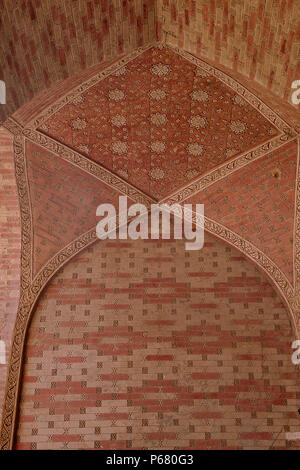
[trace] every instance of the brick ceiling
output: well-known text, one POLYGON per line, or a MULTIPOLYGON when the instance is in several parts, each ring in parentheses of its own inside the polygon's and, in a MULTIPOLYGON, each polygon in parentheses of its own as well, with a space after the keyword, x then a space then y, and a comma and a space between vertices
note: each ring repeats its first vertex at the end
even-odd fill
MULTIPOLYGON (((62 265, 95 240, 96 208, 102 201, 116 203, 119 195, 128 195, 132 201, 148 204, 155 201, 205 203, 207 230, 239 249, 269 275, 290 309, 294 323, 300 329, 299 306, 300 280, 300 222, 297 165, 300 131, 298 110, 288 104, 291 82, 300 75, 299 59, 300 19, 296 1, 284 0, 157 1, 125 0, 121 2, 68 0, 64 2, 32 0, 0 0, 0 76, 7 84, 7 105, 0 107, 0 121, 6 118, 5 127, 14 134, 16 174, 21 209, 22 237, 21 293, 13 355, 20 360, 26 327, 41 290, 62 265)), ((11 382, 17 384, 18 364, 10 369, 11 382)), ((10 407, 18 395, 13 390, 10 407)))
POLYGON ((27 165, 32 209, 33 225, 33 274, 35 275, 50 258, 72 241, 95 226, 97 222, 96 209, 100 203, 110 203, 117 207, 119 193, 82 170, 70 165, 56 155, 42 148, 36 144, 29 141, 26 144, 27 165))
POLYGON ((217 63, 239 72, 244 76, 261 84, 266 88, 270 89, 278 96, 288 99, 291 93, 291 82, 299 78, 300 72, 299 50, 300 46, 300 13, 298 0, 170 0, 158 0, 158 30, 160 35, 165 37, 167 43, 175 45, 196 55, 213 60, 217 63))
POLYGON ((152 47, 107 78, 76 97, 54 114, 41 126, 40 130, 104 166, 155 199, 159 200, 215 167, 279 135, 279 131, 263 116, 248 103, 224 83, 179 55, 171 49, 163 47, 152 47))
POLYGON ((165 41, 235 71, 267 88, 277 96, 289 98, 291 82, 299 77, 300 17, 297 0, 199 0, 125 0, 119 1, 97 0, 84 1, 80 0, 52 0, 48 2, 40 0, 0 0, 0 79, 5 80, 7 87, 7 105, 0 107, 0 121, 5 119, 22 105, 44 90, 97 64, 106 62, 121 56, 157 39, 165 41))
POLYGON ((294 141, 237 171, 223 180, 198 193, 186 201, 193 204, 204 203, 206 216, 219 221, 225 226, 230 227, 234 232, 239 233, 245 238, 250 240, 276 262, 289 279, 293 283, 293 255, 295 199, 296 176, 298 149, 297 142, 294 141))
POLYGON ((32 276, 36 275, 53 256, 76 238, 94 227, 96 203, 103 199, 112 200, 124 193, 141 202, 161 201, 176 202, 205 200, 209 217, 251 243, 279 268, 291 286, 294 282, 296 165, 298 148, 296 139, 300 131, 297 109, 287 104, 288 87, 299 71, 298 61, 300 17, 294 1, 188 1, 165 0, 109 2, 105 0, 50 2, 16 0, 12 9, 8 0, 0 0, 1 16, 0 77, 7 81, 7 105, 0 108, 4 118, 17 109, 13 116, 28 140, 24 146, 32 222, 32 276), (69 222, 63 228, 58 220, 59 213, 69 222), (277 115, 265 106, 264 101, 276 110, 277 115), (195 56, 208 59, 199 61, 195 56))
POLYGON ((204 62, 170 47, 161 44, 140 49, 83 83, 37 115, 24 131, 26 138, 25 149, 33 225, 32 272, 33 277, 63 248, 96 225, 95 208, 102 202, 111 202, 117 206, 117 197, 125 192, 135 201, 150 203, 154 201, 204 203, 206 216, 216 221, 252 244, 281 271, 291 286, 294 282, 294 253, 295 195, 298 147, 295 133, 288 125, 251 95, 204 62))
POLYGON ((96 64, 106 62, 129 52, 155 39, 156 31, 155 0, 127 0, 122 1, 99 0, 84 1, 80 0, 53 0, 49 1, 39 0, 0 0, 0 79, 6 80, 7 90, 7 105, 4 112, 0 107, 0 119, 6 117, 40 92, 65 79, 96 64))

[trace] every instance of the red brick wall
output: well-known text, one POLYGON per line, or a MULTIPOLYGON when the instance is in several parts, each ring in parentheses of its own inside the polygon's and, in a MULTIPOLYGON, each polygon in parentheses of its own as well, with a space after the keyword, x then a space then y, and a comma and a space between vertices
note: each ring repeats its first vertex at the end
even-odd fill
MULTIPOLYGON (((8 360, 10 347, 16 315, 18 302, 20 283, 20 229, 20 220, 18 198, 14 170, 13 147, 12 136, 4 129, 0 127, 0 225, 1 229, 0 236, 0 340, 5 342, 6 346, 6 363, 8 360)), ((6 364, 0 364, 0 422, 1 420, 7 368, 6 364)))
POLYGON ((30 0, 22 1, 0 0, 0 79, 5 80, 7 87, 7 106, 0 108, 0 122, 36 94, 56 83, 92 66, 119 56, 156 39, 155 19, 155 0, 125 0, 119 1, 97 0, 82 1, 76 0, 52 0, 48 2, 41 0, 30 0))
POLYGON ((246 77, 259 83, 279 96, 290 101, 292 81, 299 78, 300 70, 299 53, 300 27, 299 2, 294 0, 271 0, 267 1, 253 0, 158 0, 158 13, 157 26, 159 37, 164 38, 168 42, 204 58, 206 57, 239 72, 246 77))
POLYGON ((96 214, 96 207, 103 202, 113 204, 117 207, 119 193, 104 183, 75 166, 71 165, 55 154, 30 141, 25 142, 28 178, 31 201, 32 219, 34 228, 33 233, 33 272, 34 276, 45 265, 50 258, 72 241, 82 234, 95 227, 98 221, 96 214))
POLYGON ((82 2, 78 0, 22 1, 0 0, 0 79, 5 79, 7 86, 7 107, 0 107, 0 122, 32 98, 42 93, 38 99, 43 102, 45 90, 58 83, 64 87, 62 80, 103 62, 111 60, 159 38, 204 58, 210 59, 250 79, 249 84, 259 83, 269 92, 270 88, 277 96, 285 97, 286 103, 290 101, 292 80, 299 79, 300 65, 298 55, 300 32, 300 21, 297 0, 272 0, 268 2, 240 0, 184 0, 125 0, 121 1, 91 0, 82 2))
POLYGON ((131 449, 148 448, 152 449, 277 448, 296 447, 297 443, 285 441, 285 433, 300 431, 299 402, 299 374, 291 362, 292 331, 287 312, 276 293, 259 271, 237 252, 208 234, 203 251, 185 251, 183 241, 146 241, 98 242, 79 255, 53 278, 39 302, 29 331, 16 448, 21 449, 131 449))
POLYGON ((295 140, 238 170, 188 199, 187 202, 194 204, 199 203, 204 204, 206 216, 229 228, 251 242, 273 260, 293 284, 294 256, 293 250, 294 236, 295 198, 296 176, 298 153, 298 144, 295 140))

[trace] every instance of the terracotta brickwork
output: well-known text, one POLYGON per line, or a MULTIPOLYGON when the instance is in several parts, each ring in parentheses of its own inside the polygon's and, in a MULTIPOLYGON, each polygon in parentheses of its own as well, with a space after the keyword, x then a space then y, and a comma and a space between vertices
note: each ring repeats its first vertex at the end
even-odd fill
POLYGON ((292 80, 299 79, 300 65, 298 55, 300 36, 300 19, 297 0, 220 0, 127 0, 121 1, 93 0, 87 1, 73 0, 44 2, 40 0, 34 1, 8 0, 1 0, 0 58, 1 56, 0 78, 6 81, 8 93, 7 105, 0 108, 0 121, 5 119, 25 103, 37 96, 42 105, 45 91, 55 84, 64 85, 64 80, 82 71, 114 59, 156 39, 176 45, 198 56, 209 59, 238 73, 265 88, 269 94, 271 89, 275 95, 290 101, 292 80))
MULTIPOLYGON (((12 432, 11 413, 18 408, 16 392, 26 323, 40 290, 62 264, 95 238, 96 208, 101 202, 117 204, 119 191, 142 203, 168 196, 171 200, 204 203, 209 230, 236 244, 268 272, 285 297, 294 315, 299 315, 299 281, 293 292, 295 261, 299 259, 299 216, 296 205, 297 138, 300 134, 298 107, 289 105, 292 80, 299 79, 300 17, 297 0, 90 0, 86 1, 0 0, 0 78, 7 82, 7 105, 0 105, 0 122, 11 114, 26 130, 10 119, 5 125, 15 133, 16 160, 23 227, 23 287, 13 346, 14 359, 9 368, 9 385, 0 445, 7 449, 12 432), (222 75, 194 57, 201 57, 226 72, 254 93, 255 97, 228 77, 222 82, 222 75), (57 110, 55 103, 74 87, 80 87, 71 102, 57 110), (266 103, 295 129, 291 129, 262 104, 266 103), (179 52, 162 44, 147 48, 157 40, 180 48, 179 52), (124 65, 116 70, 117 59, 122 58, 124 65)), ((238 253, 207 235, 205 248, 199 253, 185 251, 183 242, 99 242, 79 255, 54 277, 40 298, 28 337, 17 448, 33 448, 125 448, 297 448, 297 443, 284 440, 286 431, 299 431, 299 376, 290 360, 292 333, 287 311, 265 278, 238 253)), ((0 339, 5 341, 8 360, 19 295, 20 259, 20 224, 11 136, 0 128, 0 193, 1 205, 0 272, 0 339)), ((0 420, 7 367, 0 364, 0 420)))
POLYGON ((293 284, 293 248, 296 172, 297 167, 298 149, 297 141, 293 141, 233 174, 192 197, 187 202, 204 204, 206 216, 218 221, 254 244, 261 249, 279 266, 293 284))
POLYGON ((65 144, 104 166, 143 191, 158 200, 213 168, 267 141, 279 134, 279 130, 243 98, 221 81, 167 47, 159 46, 150 48, 132 61, 72 100, 61 108, 40 126, 41 131, 65 144))
MULTIPOLYGON (((13 115, 17 122, 25 126, 41 112, 69 92, 74 88, 111 65, 114 61, 108 62, 106 61, 79 72, 68 78, 46 89, 34 96, 32 100, 26 103, 17 110, 13 115)), ((271 90, 243 75, 241 73, 205 57, 205 61, 211 65, 223 71, 228 75, 234 78, 276 112, 289 123, 294 126, 299 126, 299 118, 298 107, 289 103, 276 95, 271 90)))
MULTIPOLYGON (((87 69, 81 70, 70 77, 57 83, 56 83, 40 92, 29 101, 16 110, 13 116, 16 121, 22 125, 25 126, 39 113, 69 92, 75 87, 80 85, 85 81, 89 79, 96 74, 102 71, 115 62, 115 60, 110 61, 103 61, 99 64, 92 66, 87 69)), ((119 60, 123 55, 117 57, 119 60)))
POLYGON ((293 141, 242 169, 193 196, 187 202, 195 204, 200 203, 204 204, 206 216, 215 220, 239 234, 265 252, 279 267, 293 284, 293 246, 296 174, 298 153, 298 146, 297 141, 293 141))
POLYGON ((300 43, 300 22, 299 3, 294 0, 239 0, 235 1, 231 0, 158 0, 158 19, 157 27, 159 37, 198 56, 209 58, 232 69, 272 90, 278 96, 290 101, 292 80, 299 79, 300 74, 299 49, 300 43))
MULTIPOLYGON (((287 100, 282 98, 277 95, 269 88, 265 87, 256 81, 245 76, 239 71, 234 70, 227 66, 227 67, 209 58, 205 58, 206 62, 222 71, 236 80, 255 95, 255 96, 259 98, 289 124, 299 129, 299 105, 294 105, 287 100)), ((193 54, 198 57, 196 53, 193 54)))
POLYGON ((40 268, 55 254, 76 238, 96 226, 98 219, 96 215, 96 210, 99 204, 110 203, 118 208, 119 193, 84 171, 66 162, 53 153, 46 150, 34 143, 27 141, 26 146, 28 178, 30 189, 33 223, 33 274, 37 273, 40 268))
POLYGON ((6 375, 14 324, 16 316, 20 286, 20 264, 21 246, 20 241, 21 231, 20 224, 19 205, 14 171, 13 144, 12 136, 4 129, 0 127, 0 225, 1 229, 0 246, 0 341, 5 341, 6 359, 6 364, 0 364, 0 421, 1 421, 4 393, 5 389, 6 375))
POLYGON ((260 273, 236 251, 207 234, 204 248, 201 252, 185 251, 184 241, 115 241, 98 242, 80 254, 54 277, 38 302, 30 329, 27 343, 17 442, 17 449, 207 449, 300 448, 296 441, 286 441, 285 432, 299 432, 299 374, 291 361, 292 332, 287 312, 276 293, 260 273))
POLYGON ((81 70, 119 56, 156 39, 155 0, 126 0, 122 1, 94 0, 87 1, 75 0, 56 0, 47 1, 0 0, 1 31, 0 52, 1 61, 0 78, 6 81, 7 89, 7 105, 0 110, 0 120, 6 117, 39 92, 57 82, 75 74, 81 70))

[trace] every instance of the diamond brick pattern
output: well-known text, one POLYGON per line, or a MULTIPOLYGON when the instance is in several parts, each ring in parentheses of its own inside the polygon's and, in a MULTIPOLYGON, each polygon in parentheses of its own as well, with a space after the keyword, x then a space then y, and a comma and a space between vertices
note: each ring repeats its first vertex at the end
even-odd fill
POLYGON ((207 234, 202 252, 186 252, 183 241, 115 241, 98 242, 80 254, 54 277, 40 299, 30 328, 27 347, 16 449, 240 449, 297 448, 297 441, 285 441, 285 432, 299 432, 299 377, 290 359, 292 333, 288 315, 278 296, 260 273, 236 251, 207 234))
MULTIPOLYGON (((0 197, 1 201, 0 278, 0 339, 6 342, 7 360, 14 340, 14 359, 9 366, 0 364, 0 421, 7 369, 9 373, 9 390, 5 403, 1 445, 13 430, 10 423, 13 412, 18 416, 19 404, 13 398, 21 376, 20 414, 14 446, 18 449, 299 449, 299 441, 285 441, 285 432, 299 432, 299 375, 290 359, 293 336, 287 311, 268 281, 239 253, 207 234, 205 248, 200 252, 186 252, 182 241, 97 242, 74 259, 52 279, 40 297, 25 343, 25 368, 14 367, 22 353, 20 318, 27 320, 38 284, 26 285, 16 317, 20 289, 20 221, 14 171, 12 137, 0 127, 0 197)), ((292 81, 299 78, 300 22, 296 0, 198 0, 115 0, 17 1, 0 0, 0 78, 7 82, 7 105, 0 107, 0 123, 13 112, 15 121, 25 127, 57 100, 138 47, 162 41, 163 45, 151 48, 59 110, 39 130, 93 160, 159 201, 207 172, 278 135, 278 131, 268 120, 228 87, 170 49, 167 44, 193 53, 240 82, 299 132, 298 107, 289 105, 292 81)), ((267 254, 293 284, 296 246, 294 238, 297 147, 296 140, 224 178, 185 202, 204 203, 206 215, 233 230, 267 254)), ((32 214, 32 277, 69 242, 96 226, 96 208, 101 202, 117 204, 119 194, 115 189, 27 139, 25 153, 31 205, 25 208, 19 191, 22 213, 32 214)), ((20 160, 21 138, 16 136, 16 157, 20 160)))
POLYGON ((112 75, 75 98, 73 102, 64 106, 41 126, 42 131, 103 165, 156 199, 160 199, 218 165, 278 135, 278 130, 256 110, 226 85, 189 62, 168 48, 161 46, 152 48, 112 75))
POLYGON ((76 238, 96 226, 98 219, 96 215, 96 209, 100 203, 111 203, 117 208, 119 193, 94 177, 64 161, 56 155, 27 140, 26 145, 26 156, 32 208, 33 220, 33 267, 34 275, 53 256, 61 249, 76 238))
POLYGON ((297 140, 283 146, 279 149, 237 171, 233 174, 191 197, 187 202, 195 204, 200 203, 204 204, 206 216, 218 221, 254 244, 272 259, 285 274, 292 283, 294 278, 293 271, 293 247, 296 171, 297 167, 298 149, 297 140))
MULTIPOLYGON (((0 243, 0 341, 5 341, 6 347, 6 361, 8 361, 16 314, 20 289, 21 224, 20 222, 19 205, 15 176, 15 172, 13 154, 13 141, 12 137, 4 128, 0 128, 0 202, 1 206, 0 217, 1 234, 0 243)), ((7 368, 7 364, 0 364, 0 423, 2 414, 7 368)))

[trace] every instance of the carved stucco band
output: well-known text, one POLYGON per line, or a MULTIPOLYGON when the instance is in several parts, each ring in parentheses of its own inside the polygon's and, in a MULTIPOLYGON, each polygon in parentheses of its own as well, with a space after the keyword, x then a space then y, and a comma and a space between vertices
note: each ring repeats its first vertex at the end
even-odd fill
POLYGON ((41 292, 47 283, 60 268, 77 254, 96 240, 96 235, 95 230, 91 230, 72 242, 62 250, 45 266, 27 289, 21 289, 19 304, 16 321, 10 359, 8 369, 8 374, 3 412, 3 416, 0 440, 0 450, 8 450, 13 448, 14 438, 16 427, 18 407, 18 402, 21 385, 21 380, 23 360, 23 356, 27 333, 33 310, 41 292))
POLYGON ((292 307, 296 318, 298 322, 298 331, 300 335, 300 140, 299 136, 297 140, 298 144, 297 174, 296 187, 295 202, 294 241, 294 267, 295 289, 294 298, 292 302, 292 307))
POLYGON ((93 161, 63 144, 62 144, 51 138, 37 131, 26 128, 23 131, 23 135, 29 140, 39 145, 49 151, 54 153, 59 156, 64 160, 98 179, 114 189, 126 195, 135 201, 146 205, 147 207, 156 201, 152 198, 108 170, 100 164, 93 161))
MULTIPOLYGON (((206 231, 212 234, 238 249, 252 261, 262 270, 266 273, 271 280, 274 286, 284 300, 291 316, 293 329, 296 336, 297 336, 297 331, 296 318, 293 310, 291 307, 291 303, 294 299, 294 286, 292 286, 288 279, 276 264, 266 255, 254 245, 250 242, 244 239, 236 233, 219 223, 209 218, 184 207, 184 213, 185 219, 192 221, 197 226, 205 228, 206 231)), ((172 208, 173 215, 181 217, 183 204, 175 204, 172 208)), ((168 211, 172 211, 170 207, 168 211)))
POLYGON ((175 192, 171 195, 164 198, 163 202, 170 204, 182 202, 208 187, 258 159, 281 147, 287 143, 295 139, 295 135, 291 136, 284 134, 266 143, 261 145, 256 148, 237 157, 233 160, 226 162, 218 167, 201 176, 195 181, 175 192))
MULTIPOLYGON (((54 152, 64 159, 132 198, 148 206, 153 200, 106 170, 101 165, 95 164, 76 152, 34 130, 52 114, 75 97, 142 53, 151 46, 147 46, 115 64, 80 86, 50 107, 31 123, 31 129, 24 129, 11 119, 5 122, 5 127, 14 134, 14 149, 16 176, 20 205, 22 229, 21 278, 21 291, 8 370, 8 376, 0 440, 0 449, 11 449, 13 444, 18 406, 18 399, 21 383, 22 363, 27 331, 33 310, 41 292, 47 283, 60 268, 82 250, 97 240, 95 230, 91 230, 69 244, 51 259, 32 281, 31 253, 32 249, 32 225, 24 149, 25 137, 54 152)), ((279 136, 205 175, 195 182, 182 189, 169 198, 169 202, 179 202, 242 167, 293 139, 300 131, 289 126, 275 113, 245 88, 232 78, 189 54, 174 49, 177 53, 216 76, 242 96, 283 133, 279 136)), ((297 204, 295 233, 296 290, 295 291, 279 268, 263 253, 249 242, 225 227, 212 220, 205 219, 205 229, 238 249, 266 272, 290 308, 294 326, 296 326, 299 311, 300 245, 300 222, 299 205, 300 183, 298 174, 297 187, 297 204)))
MULTIPOLYGON (((20 201, 22 228, 22 239, 21 292, 15 327, 9 366, 0 442, 1 450, 12 449, 17 421, 18 402, 21 385, 21 376, 26 336, 34 307, 43 289, 47 283, 60 268, 82 250, 97 240, 95 230, 91 230, 69 244, 51 259, 31 283, 31 266, 28 262, 31 251, 31 220, 27 178, 25 168, 24 137, 20 128, 12 122, 8 127, 15 133, 15 153, 16 175, 20 201)), ((266 272, 273 281, 287 302, 293 297, 293 289, 279 269, 262 253, 254 246, 225 227, 212 220, 206 219, 205 224, 206 230, 224 240, 237 248, 266 272)))
MULTIPOLYGON (((63 158, 64 160, 94 176, 120 192, 147 206, 158 202, 111 172, 100 164, 92 161, 78 152, 46 135, 38 131, 25 128, 22 133, 27 139, 56 154, 63 158)), ((256 160, 279 148, 289 142, 296 138, 291 136, 284 134, 266 143, 259 146, 253 150, 244 153, 237 157, 233 161, 227 162, 201 176, 196 180, 167 197, 159 201, 171 204, 177 202, 181 202, 218 181, 226 177, 256 160)))
POLYGON ((175 52, 198 67, 200 67, 210 74, 214 76, 220 80, 241 96, 268 120, 280 130, 285 133, 289 133, 291 131, 296 134, 300 133, 300 127, 293 129, 276 113, 260 99, 235 79, 228 75, 224 72, 191 54, 176 47, 170 45, 169 47, 175 52))
POLYGON ((300 133, 300 128, 293 129, 276 113, 245 87, 236 80, 215 67, 198 58, 187 52, 181 50, 170 45, 166 45, 161 43, 154 43, 143 47, 142 47, 111 65, 102 71, 65 94, 63 97, 50 105, 26 125, 27 128, 36 129, 48 120, 51 116, 65 105, 73 101, 79 95, 117 71, 125 65, 133 60, 147 50, 155 46, 159 48, 167 48, 171 49, 176 53, 203 70, 219 79, 233 90, 233 91, 241 96, 249 103, 261 114, 283 133, 293 133, 293 135, 300 133))
MULTIPOLYGON (((39 127, 56 112, 68 103, 73 101, 76 97, 106 78, 154 46, 162 48, 169 48, 182 57, 221 81, 242 97, 266 119, 280 131, 279 135, 223 164, 176 191, 163 200, 171 202, 180 202, 241 168, 272 151, 277 149, 293 139, 300 134, 300 128, 294 129, 277 114, 245 87, 236 80, 226 74, 222 71, 189 53, 169 45, 154 43, 141 48, 118 61, 67 93, 61 98, 44 110, 26 126, 24 133, 27 137, 45 147, 59 154, 73 164, 80 164, 81 168, 95 175, 102 169, 101 177, 104 181, 105 173, 109 180, 114 178, 114 186, 118 185, 116 180, 120 181, 118 189, 123 191, 124 182, 104 168, 92 162, 84 157, 79 153, 72 150, 65 145, 60 144, 43 133, 34 131, 39 127)), ((128 188, 134 192, 138 190, 127 183, 128 188)))
POLYGON ((56 112, 66 104, 72 101, 80 94, 86 91, 90 88, 114 73, 139 56, 152 47, 153 47, 153 44, 149 44, 138 49, 117 61, 102 71, 92 77, 73 89, 58 100, 49 106, 27 124, 26 127, 33 129, 36 129, 42 125, 52 114, 56 112))

